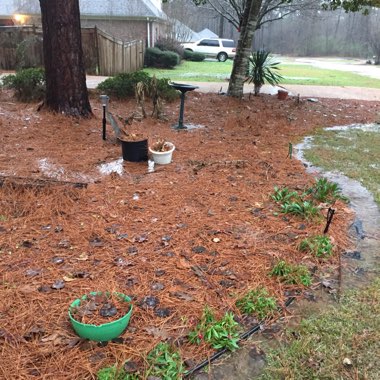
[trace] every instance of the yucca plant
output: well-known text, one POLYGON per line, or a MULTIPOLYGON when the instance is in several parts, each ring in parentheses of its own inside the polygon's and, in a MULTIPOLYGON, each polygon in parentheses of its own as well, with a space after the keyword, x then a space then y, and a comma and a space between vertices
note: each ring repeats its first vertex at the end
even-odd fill
POLYGON ((267 82, 273 86, 278 84, 283 78, 283 77, 275 71, 281 69, 277 66, 281 63, 274 61, 269 52, 264 50, 253 51, 250 59, 249 70, 247 79, 248 83, 254 83, 254 93, 256 97, 260 92, 261 86, 267 82))

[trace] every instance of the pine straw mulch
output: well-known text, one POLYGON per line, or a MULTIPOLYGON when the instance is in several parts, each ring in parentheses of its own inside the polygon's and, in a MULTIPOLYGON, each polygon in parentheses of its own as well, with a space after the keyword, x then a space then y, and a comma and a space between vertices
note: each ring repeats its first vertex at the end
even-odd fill
MULTIPOLYGON (((6 92, 1 94, 0 125, 3 138, 0 160, 0 271, 0 344, 1 354, 0 379, 93 379, 99 368, 132 359, 144 364, 144 355, 163 339, 177 344, 183 358, 195 363, 213 353, 208 347, 190 345, 184 337, 197 322, 206 304, 211 306, 219 316, 230 309, 239 317, 234 301, 251 287, 264 286, 283 304, 288 288, 267 274, 278 258, 317 269, 314 278, 316 285, 323 266, 337 272, 339 252, 350 244, 346 231, 353 214, 345 204, 337 202, 335 217, 329 232, 336 245, 336 256, 324 265, 297 251, 297 245, 304 236, 322 232, 325 224, 282 215, 273 215, 277 208, 270 198, 274 186, 287 186, 293 189, 303 189, 314 181, 299 161, 287 158, 289 142, 295 142, 318 127, 374 121, 380 105, 376 102, 323 100, 317 103, 292 100, 281 101, 267 95, 240 101, 221 96, 193 92, 186 97, 185 120, 206 126, 190 132, 175 132, 168 127, 177 121, 178 101, 165 106, 169 121, 145 120, 139 126, 151 141, 161 136, 176 145, 173 163, 148 174, 146 163, 124 163, 122 174, 101 175, 98 168, 100 164, 119 159, 122 151, 108 126, 108 141, 101 141, 101 114, 97 98, 93 99, 94 119, 80 121, 35 110, 36 105, 15 103, 6 92), (94 290, 120 291, 133 298, 134 309, 129 327, 122 337, 124 341, 103 346, 78 339, 68 321, 68 306, 75 299, 94 290), (146 307, 144 299, 149 296, 156 297, 156 308, 146 307), (50 287, 58 280, 65 281, 62 290, 50 287)), ((126 102, 112 102, 110 106, 115 115, 127 116, 135 107, 133 100, 126 102)))

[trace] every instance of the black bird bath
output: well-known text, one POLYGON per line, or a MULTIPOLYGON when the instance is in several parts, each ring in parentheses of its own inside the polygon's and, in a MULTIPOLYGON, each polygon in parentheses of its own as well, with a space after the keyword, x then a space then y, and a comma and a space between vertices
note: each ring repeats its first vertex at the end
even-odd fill
POLYGON ((178 125, 173 126, 174 129, 178 129, 179 130, 183 129, 187 129, 183 122, 184 110, 184 106, 185 96, 186 92, 199 88, 200 87, 189 84, 184 84, 172 82, 168 84, 177 90, 181 91, 181 96, 180 111, 178 125))

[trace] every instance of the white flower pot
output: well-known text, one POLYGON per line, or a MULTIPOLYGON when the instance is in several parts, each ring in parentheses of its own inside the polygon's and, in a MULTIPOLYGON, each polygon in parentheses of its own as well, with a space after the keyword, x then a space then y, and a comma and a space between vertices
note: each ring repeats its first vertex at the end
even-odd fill
POLYGON ((160 164, 162 165, 171 163, 172 159, 172 154, 175 149, 174 143, 166 142, 167 145, 171 146, 171 149, 167 151, 162 152, 158 152, 151 149, 151 147, 149 147, 149 151, 152 155, 153 160, 156 164, 160 164))

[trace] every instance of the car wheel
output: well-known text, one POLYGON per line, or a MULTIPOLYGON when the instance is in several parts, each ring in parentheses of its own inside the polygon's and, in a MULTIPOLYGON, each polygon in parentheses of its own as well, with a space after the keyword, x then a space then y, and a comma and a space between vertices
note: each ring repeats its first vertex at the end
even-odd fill
POLYGON ((217 57, 218 61, 223 62, 225 62, 227 60, 228 56, 225 52, 220 52, 222 53, 219 53, 217 57))

